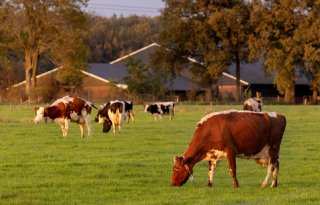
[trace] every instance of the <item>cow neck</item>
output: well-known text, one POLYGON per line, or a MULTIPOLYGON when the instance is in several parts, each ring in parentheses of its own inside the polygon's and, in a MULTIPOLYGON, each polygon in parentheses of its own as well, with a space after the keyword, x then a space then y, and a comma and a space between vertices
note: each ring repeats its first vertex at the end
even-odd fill
POLYGON ((198 162, 202 160, 203 156, 207 153, 203 151, 205 150, 201 148, 202 146, 198 143, 194 143, 194 139, 190 144, 186 151, 185 152, 183 156, 184 158, 184 163, 186 164, 192 169, 194 165, 198 162))

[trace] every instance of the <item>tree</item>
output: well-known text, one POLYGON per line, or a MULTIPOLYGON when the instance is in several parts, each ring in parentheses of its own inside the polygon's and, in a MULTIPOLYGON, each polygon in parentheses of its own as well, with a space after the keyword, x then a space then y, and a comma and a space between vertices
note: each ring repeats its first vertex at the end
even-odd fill
POLYGON ((240 61, 246 61, 248 51, 247 44, 249 12, 244 1, 239 0, 235 1, 212 1, 208 0, 202 1, 195 1, 189 0, 185 1, 171 0, 166 0, 166 6, 162 13, 162 29, 159 39, 159 43, 162 47, 162 51, 158 52, 160 57, 166 57, 167 70, 176 75, 184 68, 188 67, 189 63, 189 69, 202 85, 207 87, 207 101, 211 101, 212 97, 213 85, 216 84, 219 78, 229 65, 234 61, 237 66, 237 100, 240 100, 240 61), (189 59, 191 58, 198 62, 190 65, 189 59), (171 53, 167 55, 162 54, 166 52, 171 53), (179 63, 175 63, 176 59, 179 63))
POLYGON ((236 99, 237 101, 241 100, 240 79, 240 62, 247 62, 248 58, 248 39, 250 31, 250 26, 249 22, 250 18, 250 14, 248 6, 246 1, 240 0, 234 0, 232 1, 214 1, 213 5, 215 9, 211 16, 210 15, 209 24, 220 39, 219 44, 228 56, 227 60, 229 61, 227 64, 235 63, 236 67, 236 99))
POLYGON ((89 61, 94 63, 101 62, 109 62, 119 57, 127 54, 150 44, 154 42, 158 34, 159 28, 159 18, 157 17, 133 16, 126 17, 113 15, 113 16, 108 18, 106 17, 96 16, 92 14, 88 14, 87 16, 89 28, 89 38, 88 43, 90 48, 91 54, 89 61))
POLYGON ((151 89, 150 78, 151 78, 150 67, 146 64, 142 63, 141 60, 132 58, 130 57, 128 60, 126 65, 128 73, 128 76, 124 78, 125 83, 128 85, 128 89, 129 93, 133 96, 139 96, 139 94, 145 93, 149 93, 151 89))
POLYGON ((303 62, 304 60, 304 72, 311 83, 311 88, 313 92, 312 99, 313 102, 315 103, 319 100, 317 99, 320 87, 320 34, 319 30, 320 26, 320 0, 312 1, 304 0, 304 9, 306 15, 303 22, 299 28, 299 33, 302 40, 304 44, 303 50, 304 48, 303 62))
POLYGON ((275 72, 274 84, 276 84, 278 91, 282 94, 284 94, 284 102, 292 102, 295 94, 295 89, 296 69, 301 65, 302 53, 302 43, 297 36, 297 30, 302 20, 302 15, 299 2, 298 0, 271 1, 254 0, 251 4, 252 13, 251 18, 251 23, 255 29, 250 38, 250 56, 254 59, 259 59, 264 62, 264 66, 267 72, 275 72))
POLYGON ((162 55, 162 61, 165 61, 163 69, 167 70, 173 77, 179 75, 180 71, 186 68, 201 82, 203 86, 207 87, 207 101, 211 101, 212 99, 213 86, 221 75, 225 68, 227 55, 221 47, 219 43, 220 39, 209 24, 210 16, 215 11, 211 1, 195 1, 189 0, 185 1, 173 0, 165 0, 166 6, 162 12, 161 19, 162 25, 158 41, 161 46, 159 51, 157 53, 158 57, 153 57, 160 60, 162 55), (193 64, 190 64, 190 57, 197 62, 193 64))
POLYGON ((87 0, 77 0, 73 1, 69 0, 64 1, 54 0, 41 1, 39 0, 12 0, 7 3, 10 9, 9 17, 4 23, 10 26, 11 32, 11 37, 14 41, 10 44, 10 48, 24 55, 24 66, 26 82, 26 95, 30 98, 32 89, 34 91, 36 87, 36 77, 40 58, 48 59, 57 66, 61 66, 65 69, 85 68, 88 53, 87 53, 84 41, 86 34, 84 31, 85 25, 85 19, 80 7, 86 4, 87 0))

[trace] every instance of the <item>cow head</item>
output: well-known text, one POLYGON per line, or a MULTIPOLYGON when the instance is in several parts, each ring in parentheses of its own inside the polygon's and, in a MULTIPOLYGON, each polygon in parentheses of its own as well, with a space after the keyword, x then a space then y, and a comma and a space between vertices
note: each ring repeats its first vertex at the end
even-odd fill
POLYGON ((176 156, 174 159, 173 173, 172 178, 172 186, 181 186, 186 183, 187 180, 192 177, 192 171, 186 163, 185 164, 184 157, 182 156, 176 156))
POLYGON ((109 132, 112 126, 112 122, 111 121, 107 119, 107 120, 104 121, 103 126, 103 132, 109 132))
POLYGON ((41 108, 35 107, 34 110, 35 110, 36 116, 34 120, 34 122, 38 124, 39 123, 44 120, 44 111, 45 111, 44 107, 39 107, 41 108))

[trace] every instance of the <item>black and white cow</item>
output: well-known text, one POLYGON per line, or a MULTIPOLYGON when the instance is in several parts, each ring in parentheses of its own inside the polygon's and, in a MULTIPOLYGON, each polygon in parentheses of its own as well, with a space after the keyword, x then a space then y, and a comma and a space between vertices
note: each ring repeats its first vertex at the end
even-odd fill
MULTIPOLYGON (((121 128, 127 114, 126 115, 125 103, 124 101, 114 100, 116 101, 111 101, 101 106, 99 110, 96 119, 94 120, 100 122, 98 123, 103 123, 103 132, 108 132, 111 128, 112 127, 113 128, 113 132, 114 134, 116 130, 116 126, 118 126, 118 130, 121 131, 121 128)), ((132 105, 131 107, 131 113, 132 111, 132 105)))
POLYGON ((131 120, 134 124, 134 120, 133 107, 133 102, 131 101, 123 101, 125 104, 125 110, 127 123, 129 123, 130 119, 131 119, 131 120))
POLYGON ((145 106, 145 112, 150 112, 154 117, 154 118, 156 122, 157 118, 162 119, 162 115, 169 115, 169 119, 172 120, 172 118, 174 115, 174 102, 159 102, 155 103, 148 105, 145 106))
POLYGON ((247 99, 244 103, 244 105, 243 110, 247 110, 256 112, 260 112, 262 111, 263 103, 261 98, 257 99, 259 98, 251 98, 247 99))

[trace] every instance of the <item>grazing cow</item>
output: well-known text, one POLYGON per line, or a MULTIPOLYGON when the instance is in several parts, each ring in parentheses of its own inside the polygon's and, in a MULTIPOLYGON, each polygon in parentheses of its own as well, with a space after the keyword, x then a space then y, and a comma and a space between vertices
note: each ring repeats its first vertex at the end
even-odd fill
POLYGON ((112 124, 112 123, 109 117, 108 112, 110 108, 110 103, 111 102, 107 103, 101 106, 100 107, 98 111, 97 115, 95 119, 96 122, 103 123, 103 132, 109 132, 110 128, 111 130, 112 124))
POLYGON ((99 123, 104 123, 103 127, 103 131, 106 132, 108 132, 112 125, 113 131, 114 134, 116 130, 116 126, 118 126, 119 131, 121 131, 121 127, 125 119, 126 115, 125 108, 125 104, 123 101, 115 100, 116 101, 111 101, 100 108, 96 118, 96 122, 98 118, 99 123))
POLYGON ((149 112, 154 116, 155 122, 157 119, 158 118, 162 120, 162 115, 167 114, 165 115, 169 115, 169 119, 172 120, 172 118, 174 115, 174 103, 172 102, 160 102, 156 103, 148 105, 145 106, 145 112, 149 112))
POLYGON ((243 110, 247 110, 257 112, 261 112, 262 110, 263 105, 261 97, 260 99, 254 98, 251 98, 247 99, 244 103, 244 105, 243 110))
POLYGON ((205 160, 209 160, 209 175, 208 186, 211 187, 213 182, 213 178, 216 166, 220 160, 227 158, 230 172, 234 182, 234 186, 236 189, 239 185, 236 175, 236 157, 252 159, 261 164, 267 164, 268 168, 267 175, 264 180, 261 187, 265 187, 273 173, 273 175, 271 187, 276 187, 279 168, 279 151, 286 124, 286 118, 276 113, 242 111, 228 110, 230 111, 218 112, 209 114, 203 118, 197 125, 193 138, 183 156, 179 156, 175 157, 174 162, 172 181, 172 186, 182 186, 192 175, 192 170, 195 164, 200 161, 205 160))
POLYGON ((38 108, 38 107, 35 108, 36 116, 34 120, 35 123, 39 123, 45 119, 49 118, 53 120, 61 126, 62 133, 65 138, 67 136, 70 122, 75 122, 79 124, 82 138, 84 137, 84 124, 86 125, 88 133, 88 137, 92 136, 91 113, 92 107, 96 108, 92 103, 78 97, 72 97, 66 96, 57 100, 50 106, 45 108, 43 107, 38 108))
POLYGON ((125 110, 127 122, 128 124, 130 120, 131 118, 131 120, 134 124, 134 120, 133 107, 133 103, 130 101, 123 101, 125 104, 125 110))

